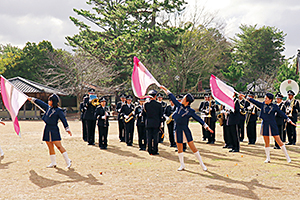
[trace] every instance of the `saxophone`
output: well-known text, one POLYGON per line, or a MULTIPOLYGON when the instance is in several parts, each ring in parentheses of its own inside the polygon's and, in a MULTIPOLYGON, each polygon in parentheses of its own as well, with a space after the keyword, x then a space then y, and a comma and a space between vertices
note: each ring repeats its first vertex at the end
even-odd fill
POLYGON ((292 117, 293 108, 294 106, 295 100, 294 98, 291 102, 289 107, 287 107, 287 115, 288 117, 292 117))

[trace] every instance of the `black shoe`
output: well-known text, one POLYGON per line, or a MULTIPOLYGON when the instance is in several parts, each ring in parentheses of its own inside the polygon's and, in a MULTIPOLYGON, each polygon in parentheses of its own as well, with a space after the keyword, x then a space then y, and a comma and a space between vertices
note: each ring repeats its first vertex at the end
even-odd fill
POLYGON ((291 144, 294 145, 296 145, 296 143, 291 144))
POLYGON ((242 142, 243 142, 243 138, 242 140, 239 141, 242 142))
POLYGON ((186 149, 183 149, 183 152, 186 152, 186 149))
POLYGON ((223 148, 228 148, 228 145, 224 145, 226 146, 223 146, 223 148))
POLYGON ((178 152, 178 149, 176 147, 175 152, 178 152))
POLYGON ((239 150, 233 149, 231 150, 228 151, 230 152, 239 152, 239 150))
POLYGON ((284 145, 292 145, 294 143, 290 143, 290 142, 286 144, 284 145))
POLYGON ((206 141, 206 138, 203 138, 202 141, 206 141))
POLYGON ((127 146, 133 146, 132 143, 128 143, 127 146))
POLYGON ((274 146, 274 149, 282 149, 280 147, 274 146))
POLYGON ((88 145, 95 145, 95 143, 88 143, 88 145))
POLYGON ((228 149, 232 149, 234 147, 230 146, 227 146, 228 149))
POLYGON ((249 142, 248 145, 254 145, 256 143, 249 142))
POLYGON ((158 151, 157 153, 153 153, 152 155, 159 155, 158 151))

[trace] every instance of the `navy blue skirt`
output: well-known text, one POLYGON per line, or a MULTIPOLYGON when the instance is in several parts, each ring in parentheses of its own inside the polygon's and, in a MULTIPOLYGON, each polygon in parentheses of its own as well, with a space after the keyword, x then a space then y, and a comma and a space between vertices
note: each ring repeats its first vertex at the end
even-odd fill
POLYGON ((61 141, 61 138, 58 126, 56 125, 48 125, 46 124, 44 131, 43 137, 43 141, 51 142, 54 141, 61 141))
POLYGON ((275 136, 279 135, 279 132, 278 127, 276 123, 275 121, 275 123, 271 123, 267 121, 264 121, 263 119, 261 126, 261 135, 266 136, 275 136))
POLYGON ((191 132, 189 128, 187 127, 189 126, 183 125, 179 125, 175 124, 175 139, 177 143, 184 143, 193 141, 192 133, 191 132))

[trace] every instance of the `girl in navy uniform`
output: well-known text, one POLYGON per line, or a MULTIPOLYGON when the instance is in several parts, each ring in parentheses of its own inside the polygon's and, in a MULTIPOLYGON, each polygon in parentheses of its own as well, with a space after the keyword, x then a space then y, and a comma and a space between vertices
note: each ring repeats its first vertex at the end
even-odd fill
POLYGON ((178 149, 178 154, 181 165, 178 169, 178 171, 184 170, 185 166, 184 164, 183 151, 183 143, 185 139, 187 141, 190 148, 199 161, 200 165, 205 172, 207 169, 202 160, 199 152, 195 146, 193 142, 193 140, 191 132, 188 126, 189 120, 190 117, 199 122, 206 129, 212 133, 214 132, 209 128, 209 127, 199 116, 195 114, 195 110, 193 110, 190 106, 190 104, 194 101, 194 97, 190 94, 186 94, 180 103, 176 100, 175 96, 167 89, 163 86, 159 87, 166 93, 175 105, 176 109, 172 116, 175 122, 175 137, 178 149))
MULTIPOLYGON (((264 119, 263 120, 262 122, 261 133, 263 135, 265 143, 265 148, 266 158, 265 163, 269 163, 270 161, 270 147, 269 145, 270 141, 269 136, 273 136, 276 141, 281 148, 285 155, 287 160, 287 162, 291 162, 291 160, 288 154, 285 146, 281 140, 279 136, 279 133, 275 118, 275 114, 278 115, 282 116, 283 118, 287 120, 287 122, 292 124, 292 125, 296 126, 286 115, 285 113, 281 111, 279 107, 275 104, 272 103, 273 99, 274 99, 274 95, 270 93, 267 93, 265 97, 265 98, 264 102, 259 102, 249 97, 247 97, 247 99, 261 109, 260 118, 264 119)), ((246 97, 245 96, 245 95, 240 94, 240 96, 246 97)))
POLYGON ((48 104, 47 104, 42 101, 41 100, 29 97, 28 100, 34 102, 46 111, 43 117, 42 118, 43 120, 46 124, 44 131, 43 137, 43 141, 46 141, 49 151, 51 161, 51 165, 47 166, 49 168, 56 167, 56 157, 54 148, 54 144, 62 154, 64 158, 67 165, 67 169, 71 167, 71 161, 68 157, 68 155, 65 149, 62 145, 61 142, 61 138, 58 126, 57 125, 59 119, 61 120, 64 126, 66 131, 68 132, 71 137, 72 135, 63 111, 62 109, 58 107, 59 103, 59 98, 56 94, 52 94, 48 99, 48 104))
MULTIPOLYGON (((0 147, 0 156, 3 157, 4 157, 4 153, 2 149, 1 150, 1 145, 0 147)), ((0 120, 0 123, 4 125, 6 124, 0 120)))

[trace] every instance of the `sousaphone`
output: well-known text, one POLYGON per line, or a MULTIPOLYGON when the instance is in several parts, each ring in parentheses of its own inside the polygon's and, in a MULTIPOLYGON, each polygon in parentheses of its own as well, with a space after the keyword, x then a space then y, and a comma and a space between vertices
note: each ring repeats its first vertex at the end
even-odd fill
POLYGON ((291 90, 296 94, 294 95, 297 95, 299 91, 299 87, 297 82, 293 80, 289 79, 288 79, 284 81, 283 81, 280 86, 280 91, 283 96, 286 97, 288 96, 287 93, 290 89, 291 90))

